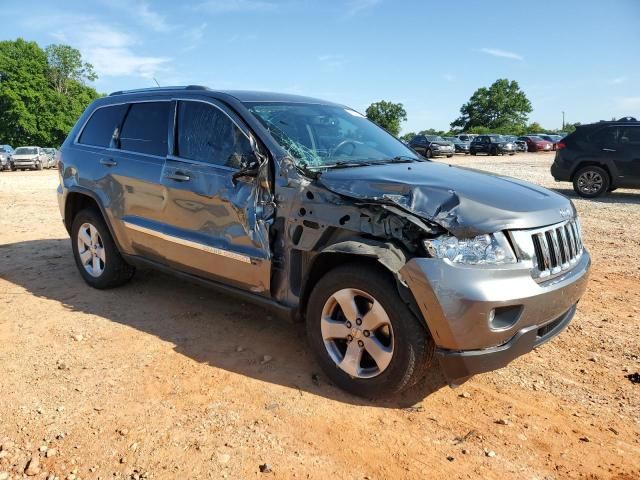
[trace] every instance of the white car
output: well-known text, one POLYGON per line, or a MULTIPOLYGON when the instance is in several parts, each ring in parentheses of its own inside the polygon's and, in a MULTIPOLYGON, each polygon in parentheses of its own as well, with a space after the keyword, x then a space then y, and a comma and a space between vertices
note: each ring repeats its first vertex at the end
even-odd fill
POLYGON ((43 148, 35 146, 28 146, 26 147, 20 147, 15 150, 12 157, 13 165, 12 170, 19 170, 30 169, 41 170, 44 168, 49 168, 49 155, 45 152, 43 148))

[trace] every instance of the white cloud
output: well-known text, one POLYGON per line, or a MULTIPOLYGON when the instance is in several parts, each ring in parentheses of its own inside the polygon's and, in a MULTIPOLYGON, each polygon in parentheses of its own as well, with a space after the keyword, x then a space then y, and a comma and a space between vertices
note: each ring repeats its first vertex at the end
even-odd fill
MULTIPOLYGON (((146 78, 151 78, 166 67, 164 66, 172 59, 162 56, 142 55, 133 50, 139 43, 138 39, 134 36, 102 23, 91 17, 69 16, 63 17, 59 15, 54 23, 49 19, 50 24, 61 25, 58 29, 51 32, 51 36, 57 41, 69 44, 80 50, 84 58, 93 65, 95 70, 99 77, 119 76, 136 76, 146 78)), ((31 26, 47 22, 47 18, 37 17, 31 17, 28 21, 31 26)))
POLYGON ((342 66, 346 63, 346 59, 343 55, 328 54, 322 55, 318 57, 318 61, 322 63, 326 67, 332 69, 338 68, 342 66))
POLYGON ((353 16, 364 11, 374 7, 382 3, 382 0, 348 0, 346 8, 346 16, 353 16))
POLYGON ((621 107, 627 109, 640 109, 640 96, 637 96, 633 97, 622 97, 618 98, 618 102, 621 107))
POLYGON ((624 83, 628 80, 628 77, 626 76, 619 76, 621 77, 616 77, 609 80, 609 83, 613 85, 618 85, 624 83))
POLYGON ((270 10, 274 8, 275 4, 269 1, 259 0, 207 0, 195 6, 195 9, 205 11, 213 14, 230 13, 238 13, 270 10))
POLYGON ((455 81, 457 77, 453 74, 450 73, 446 73, 442 75, 443 79, 450 82, 455 81))
POLYGON ((182 34, 186 42, 186 45, 183 49, 183 51, 187 51, 192 50, 198 47, 204 35, 204 33, 207 27, 206 23, 199 24, 200 25, 187 30, 182 34))
POLYGON ((500 49, 490 48, 481 48, 479 51, 486 54, 498 57, 512 59, 521 61, 525 58, 523 56, 514 52, 509 51, 500 49))

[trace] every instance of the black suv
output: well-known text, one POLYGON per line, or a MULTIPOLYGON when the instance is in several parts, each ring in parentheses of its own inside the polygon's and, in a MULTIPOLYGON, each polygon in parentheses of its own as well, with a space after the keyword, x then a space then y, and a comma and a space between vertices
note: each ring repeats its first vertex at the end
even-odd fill
POLYGON ((454 148, 454 144, 437 135, 417 135, 409 141, 409 146, 424 157, 429 158, 446 155, 448 158, 452 157, 455 151, 454 148))
POLYGON ((479 135, 478 137, 474 138, 470 145, 470 154, 475 155, 478 153, 486 153, 490 155, 506 154, 513 155, 516 151, 516 147, 514 143, 507 140, 502 135, 479 135))
POLYGON ((586 198, 594 198, 619 187, 632 188, 640 188, 640 122, 629 116, 616 121, 603 121, 592 124, 578 126, 575 131, 567 136, 558 143, 554 162, 551 167, 551 172, 556 181, 572 181, 576 194, 586 198))
POLYGON ((458 384, 470 376, 502 366, 560 333, 570 323, 587 282, 590 258, 582 243, 576 210, 568 198, 535 185, 426 160, 352 108, 316 99, 273 93, 217 91, 191 86, 120 92, 94 101, 80 118, 59 151, 58 201, 78 270, 86 282, 97 289, 115 287, 130 281, 137 266, 153 266, 263 305, 291 320, 305 320, 309 349, 335 385, 365 397, 384 397, 414 385, 439 365, 450 384, 458 384), (546 237, 564 240, 564 249, 549 250, 546 237))

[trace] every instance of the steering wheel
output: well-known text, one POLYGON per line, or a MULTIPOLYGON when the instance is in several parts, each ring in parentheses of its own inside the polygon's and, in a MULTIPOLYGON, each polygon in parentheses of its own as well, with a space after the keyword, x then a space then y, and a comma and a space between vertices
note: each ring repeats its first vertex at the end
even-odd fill
POLYGON ((330 155, 330 158, 334 158, 341 149, 348 145, 352 145, 352 149, 351 153, 353 153, 357 147, 358 143, 362 143, 360 142, 355 142, 357 141, 346 139, 348 140, 344 140, 334 147, 330 155))

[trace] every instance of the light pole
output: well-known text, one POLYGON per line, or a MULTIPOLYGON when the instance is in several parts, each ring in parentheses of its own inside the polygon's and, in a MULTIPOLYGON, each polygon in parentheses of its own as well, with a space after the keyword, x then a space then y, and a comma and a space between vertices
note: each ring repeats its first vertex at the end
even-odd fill
POLYGON ((564 132, 565 124, 565 113, 566 112, 562 111, 562 129, 564 132))

